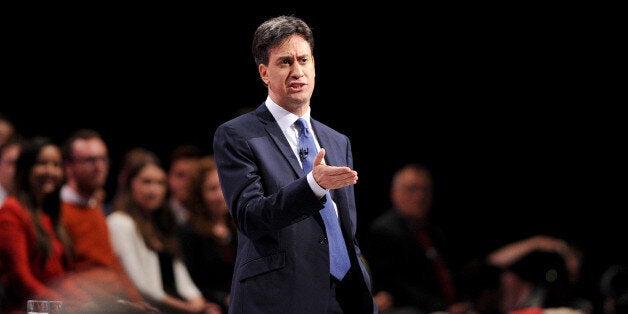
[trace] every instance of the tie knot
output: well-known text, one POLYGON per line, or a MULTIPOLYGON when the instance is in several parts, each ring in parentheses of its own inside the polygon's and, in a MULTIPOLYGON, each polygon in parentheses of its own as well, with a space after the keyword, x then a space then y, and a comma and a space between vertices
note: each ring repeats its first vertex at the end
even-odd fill
POLYGON ((295 121, 295 125, 296 125, 299 131, 299 134, 304 136, 309 137, 309 131, 305 119, 301 118, 300 118, 295 121))

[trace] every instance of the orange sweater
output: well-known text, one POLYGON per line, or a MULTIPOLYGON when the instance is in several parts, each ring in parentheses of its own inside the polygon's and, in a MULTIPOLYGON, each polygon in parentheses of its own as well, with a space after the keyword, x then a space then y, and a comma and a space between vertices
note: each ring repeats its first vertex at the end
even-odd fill
POLYGON ((88 207, 64 201, 62 204, 62 220, 68 231, 72 239, 74 248, 75 259, 74 264, 76 271, 90 271, 92 277, 98 277, 97 283, 102 287, 107 287, 113 293, 123 299, 131 301, 143 301, 142 297, 124 270, 113 250, 110 240, 107 222, 102 210, 100 207, 88 207), (110 271, 103 271, 95 272, 93 268, 104 268, 110 271))

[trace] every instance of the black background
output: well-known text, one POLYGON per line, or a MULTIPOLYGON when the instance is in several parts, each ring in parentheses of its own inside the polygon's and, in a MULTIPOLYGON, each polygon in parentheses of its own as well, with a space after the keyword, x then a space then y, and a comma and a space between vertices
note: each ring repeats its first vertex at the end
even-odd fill
POLYGON ((580 6, 557 7, 420 5, 413 9, 398 5, 338 8, 331 5, 301 8, 233 3, 219 9, 203 5, 111 7, 31 7, 5 11, 3 82, 4 95, 0 111, 10 116, 23 135, 49 135, 59 142, 80 126, 100 130, 110 144, 113 181, 121 155, 132 146, 144 146, 157 152, 167 162, 169 152, 178 144, 193 143, 210 153, 214 127, 245 109, 259 106, 266 95, 249 50, 253 32, 259 23, 276 14, 296 14, 313 28, 316 38, 317 83, 312 102, 312 116, 347 134, 353 141, 355 166, 360 178, 356 187, 361 233, 374 217, 389 207, 388 190, 392 172, 408 161, 425 163, 435 174, 435 219, 445 227, 458 263, 483 255, 502 244, 537 233, 560 236, 582 248, 593 276, 612 263, 626 262, 626 190, 625 115, 625 56, 622 45, 626 38, 615 8, 580 6))

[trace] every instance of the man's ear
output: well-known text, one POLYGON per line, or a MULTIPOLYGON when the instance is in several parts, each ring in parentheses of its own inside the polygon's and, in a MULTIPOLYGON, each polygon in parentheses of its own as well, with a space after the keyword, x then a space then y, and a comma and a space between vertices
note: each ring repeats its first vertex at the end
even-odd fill
POLYGON ((258 67, 258 70, 261 78, 265 85, 268 85, 269 83, 269 79, 267 74, 267 70, 268 68, 266 65, 262 64, 261 63, 258 67))

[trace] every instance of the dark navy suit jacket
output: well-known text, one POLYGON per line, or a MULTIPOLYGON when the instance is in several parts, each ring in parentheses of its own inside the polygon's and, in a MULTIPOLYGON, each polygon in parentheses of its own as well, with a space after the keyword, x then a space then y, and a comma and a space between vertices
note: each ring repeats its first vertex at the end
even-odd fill
MULTIPOLYGON (((223 192, 231 214, 238 228, 238 247, 231 293, 230 313, 325 313, 330 291, 329 254, 324 224, 319 212, 324 207, 325 197, 318 199, 310 188, 299 162, 279 126, 266 106, 262 104, 256 110, 237 117, 219 126, 214 136, 213 148, 223 192)), ((370 279, 362 260, 356 237, 356 210, 353 186, 330 191, 337 206, 344 236, 349 251, 352 267, 349 275, 351 288, 359 308, 355 309, 356 313, 376 313, 377 309, 372 297, 370 279)), ((353 168, 351 145, 348 137, 311 118, 311 124, 321 146, 326 149, 326 164, 353 168)))

